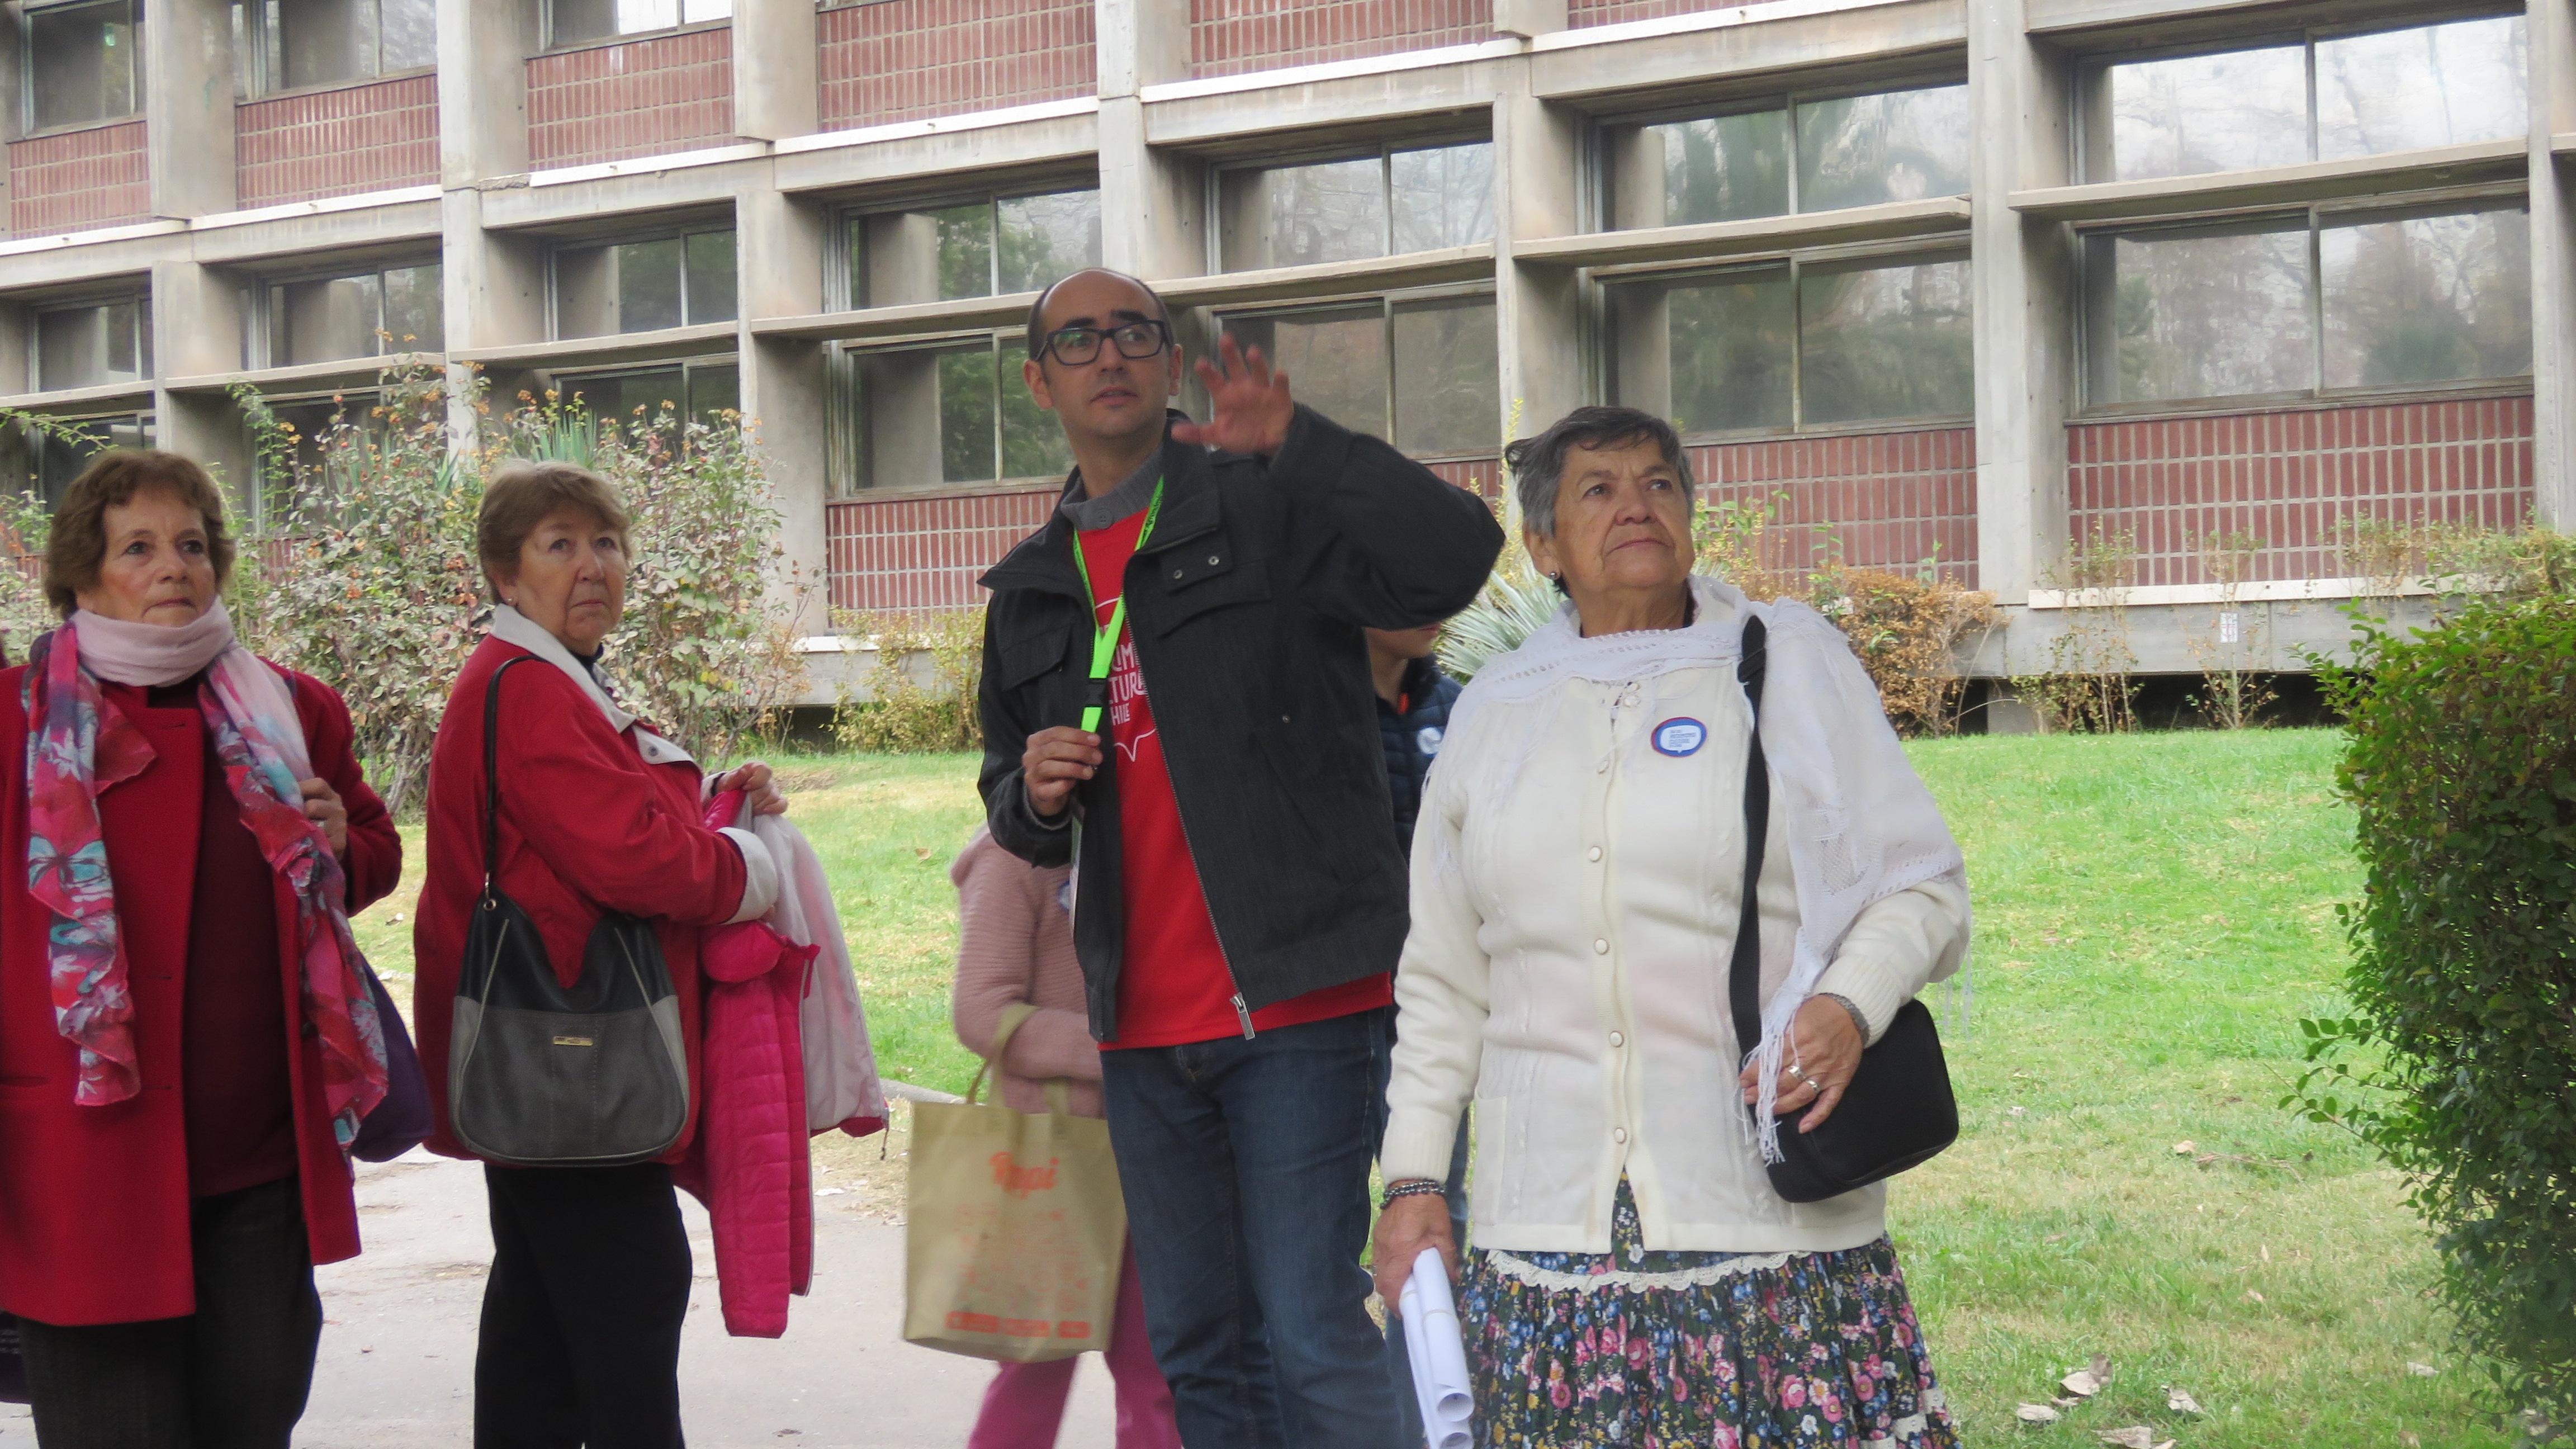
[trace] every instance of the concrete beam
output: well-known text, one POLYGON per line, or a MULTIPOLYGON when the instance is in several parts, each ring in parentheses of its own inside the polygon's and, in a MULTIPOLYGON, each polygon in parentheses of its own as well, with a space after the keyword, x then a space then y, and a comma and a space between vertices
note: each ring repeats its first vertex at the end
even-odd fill
POLYGON ((2027 33, 2067 47, 2086 50, 2130 46, 2145 48, 2238 36, 2275 35, 2309 25, 2362 23, 2385 18, 2439 19, 2451 14, 2494 14, 2493 0, 2409 0, 2267 0, 2027 0, 2027 33))
POLYGON ((149 185, 153 215, 185 219, 235 208, 234 75, 230 0, 154 0, 142 32, 149 185))
POLYGON ((1511 55, 1436 67, 1379 71, 1283 83, 1256 75, 1161 88, 1147 94, 1146 122, 1148 142, 1159 147, 1185 147, 1215 159, 1233 159, 1275 152, 1283 146, 1329 145, 1343 137, 1398 130, 1419 133, 1449 116, 1461 130, 1486 131, 1493 102, 1506 79, 1524 65, 1521 57, 1511 55))
POLYGON ((448 188, 468 187, 491 177, 525 174, 529 169, 525 60, 536 44, 534 0, 439 0, 438 13, 438 70, 444 82, 440 88, 441 182, 448 188), (448 78, 468 78, 471 83, 456 83, 448 78))
POLYGON ((1544 99, 1627 106, 1642 104, 1641 91, 1709 89, 1759 80, 1764 85, 1793 72, 1836 68, 1838 84, 1853 76, 1853 67, 1909 67, 1956 62, 1966 36, 1966 0, 1893 0, 1889 3, 1804 13, 1766 14, 1763 6, 1715 11, 1667 26, 1610 29, 1602 36, 1574 29, 1532 41, 1532 92, 1544 99))
POLYGON ((565 230, 597 229, 622 217, 664 218, 670 213, 699 209, 711 212, 727 209, 746 188, 767 183, 771 160, 763 154, 720 166, 689 167, 547 185, 482 188, 484 224, 498 231, 549 228, 565 230))
MULTIPOLYGON (((1749 220, 1544 236, 1514 241, 1514 260, 1529 266, 1593 267, 1704 259, 1714 260, 1774 256, 1816 248, 1959 234, 1964 241, 1973 210, 1967 197, 1946 197, 1749 220)), ((1561 213, 1555 223, 1579 218, 1561 213)))
POLYGON ((53 412, 88 411, 111 411, 121 407, 149 408, 157 386, 151 381, 111 383, 76 389, 60 389, 50 392, 23 391, 24 384, 30 380, 26 363, 24 313, 15 308, 5 331, 19 344, 15 356, 1 361, 9 369, 4 376, 17 386, 12 395, 0 396, 0 410, 53 412))
POLYGON ((720 322, 628 333, 497 346, 450 347, 449 356, 455 360, 476 362, 498 369, 566 369, 620 366, 722 353, 735 345, 739 323, 720 322))
POLYGON ((1299 300, 1479 280, 1493 276, 1495 247, 1485 243, 1389 257, 1223 273, 1155 281, 1156 290, 1175 305, 1224 306, 1256 302, 1299 300))
POLYGON ((2470 143, 2347 160, 2327 161, 2178 178, 2016 188, 2009 196, 2010 207, 2039 220, 2087 224, 2282 208, 2435 188, 2519 181, 2527 170, 2533 145, 2521 140, 2470 143))
POLYGON ((445 367, 447 360, 445 353, 408 352, 314 364, 165 377, 160 386, 173 393, 221 393, 236 385, 249 385, 265 393, 373 386, 381 372, 407 366, 445 367))
POLYGON ((861 341, 932 336, 946 333, 985 330, 1022 320, 1039 293, 1018 293, 898 306, 760 318, 745 323, 752 334, 765 341, 861 341))
POLYGON ((1023 119, 997 120, 994 116, 941 118, 777 142, 769 166, 775 187, 789 193, 882 191, 943 182, 960 172, 1009 174, 1022 171, 1089 171, 1095 167, 1102 142, 1097 102, 1086 100, 1061 107, 1025 108, 1044 113, 1023 119))
MULTIPOLYGON (((2116 623, 2102 610, 2083 618, 2077 611, 2004 607, 2002 625, 1979 642, 1962 666, 1971 677, 1997 679, 2046 673, 2056 666, 2054 642, 2074 627, 2090 628, 2124 644, 2136 675, 2197 675, 2230 658, 2241 668, 2264 672, 2307 673, 2309 652, 2348 661, 2354 636, 2348 601, 2249 601, 2230 605, 2214 604, 2129 606, 2116 623), (2224 642, 2221 614, 2237 613, 2236 642, 2224 642)), ((2400 628, 2429 624, 2434 613, 2431 599, 2412 597, 2372 601, 2370 612, 2388 615, 2400 628)))
POLYGON ((2558 143, 2576 129, 2576 5, 2569 0, 2528 0, 2527 25, 2532 121, 2529 148, 2531 290, 2535 397, 2535 512, 2539 521, 2559 530, 2576 530, 2576 388, 2576 183, 2561 160, 2558 143))
POLYGON ((818 129, 819 100, 817 7, 812 0, 735 0, 732 8, 733 108, 735 134, 769 141, 808 134, 818 129))
POLYGON ((442 202, 436 196, 375 208, 321 211, 244 224, 193 227, 188 234, 190 255, 201 262, 224 265, 290 261, 303 256, 341 258, 371 250, 384 251, 442 238, 442 202))

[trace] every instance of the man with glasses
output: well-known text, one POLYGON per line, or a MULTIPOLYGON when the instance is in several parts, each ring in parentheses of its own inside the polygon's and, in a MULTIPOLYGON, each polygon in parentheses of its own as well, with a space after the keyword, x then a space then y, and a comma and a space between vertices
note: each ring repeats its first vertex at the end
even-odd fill
POLYGON ((1287 377, 1225 339, 1221 365, 1197 364, 1211 404, 1205 424, 1166 410, 1183 374, 1168 312, 1149 286, 1117 273, 1091 269, 1056 282, 1031 309, 1024 376, 1038 405, 1056 412, 1078 465, 1051 520, 991 570, 979 705, 987 744, 980 784, 994 838, 1036 865, 1074 864, 1075 933, 1153 1345, 1192 1447, 1393 1445, 1402 1439, 1359 1259, 1369 1224, 1368 1175, 1381 1113, 1378 1066, 1391 1025, 1390 977, 1407 930, 1406 873, 1394 841, 1363 629, 1420 627, 1464 607, 1487 577, 1502 537, 1485 505, 1389 448, 1292 403, 1287 377))

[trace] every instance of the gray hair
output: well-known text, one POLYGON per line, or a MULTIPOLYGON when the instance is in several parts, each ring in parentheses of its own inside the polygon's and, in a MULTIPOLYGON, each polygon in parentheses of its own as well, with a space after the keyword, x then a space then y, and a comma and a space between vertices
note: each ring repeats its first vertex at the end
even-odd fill
POLYGON ((1512 442, 1505 450, 1504 460, 1514 476, 1513 484, 1524 525, 1541 537, 1555 536, 1557 495, 1568 453, 1576 447, 1595 448, 1652 441, 1679 476, 1687 505, 1695 516, 1695 488, 1687 455, 1675 428, 1665 419, 1638 409, 1609 406, 1585 406, 1572 412, 1535 437, 1512 442))

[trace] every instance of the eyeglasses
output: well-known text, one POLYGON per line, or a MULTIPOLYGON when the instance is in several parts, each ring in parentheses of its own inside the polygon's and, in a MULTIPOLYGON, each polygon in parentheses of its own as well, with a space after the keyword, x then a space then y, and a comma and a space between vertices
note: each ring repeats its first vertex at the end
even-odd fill
POLYGON ((1112 329, 1079 326, 1060 329, 1047 336, 1039 355, 1050 355, 1066 366, 1089 365, 1099 356, 1104 339, 1113 344, 1120 356, 1132 360, 1151 358, 1161 353, 1170 342, 1169 325, 1159 320, 1129 322, 1112 329))

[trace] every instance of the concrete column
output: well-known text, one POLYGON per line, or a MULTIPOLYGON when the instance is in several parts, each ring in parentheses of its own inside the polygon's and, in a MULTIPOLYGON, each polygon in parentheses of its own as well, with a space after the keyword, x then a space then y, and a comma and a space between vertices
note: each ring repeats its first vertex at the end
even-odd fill
POLYGON ((234 137, 235 73, 229 0, 153 0, 142 30, 150 198, 155 216, 189 218, 233 210, 236 204, 234 137))
POLYGON ((733 11, 733 105, 736 133, 744 137, 771 141, 813 133, 819 126, 817 6, 810 0, 735 0, 733 11))
POLYGON ((1532 436, 1586 400, 1589 390, 1582 358, 1583 298, 1574 270, 1560 266, 1528 266, 1513 260, 1515 241, 1561 234, 1583 223, 1579 186, 1582 146, 1580 117, 1529 94, 1525 69, 1517 69, 1494 109, 1497 240, 1496 284, 1502 437, 1507 441, 1532 436))
POLYGON ((1568 16, 1567 0, 1494 0, 1493 27, 1498 34, 1529 38, 1567 28, 1568 16))
POLYGON ((529 170, 526 110, 526 58, 535 46, 537 0, 439 0, 438 11, 442 185, 452 189, 494 177, 516 175, 529 170))
POLYGON ((787 601, 800 633, 828 632, 826 517, 829 482, 832 387, 828 353, 822 344, 804 340, 756 338, 750 325, 756 319, 809 314, 822 311, 829 222, 823 209, 775 191, 765 175, 737 196, 737 227, 742 325, 738 345, 743 410, 768 461, 781 519, 781 542, 788 559, 787 601))
MULTIPOLYGON (((150 283, 156 378, 163 379, 240 371, 244 330, 240 279, 187 260, 154 263, 150 283)), ((160 447, 195 458, 215 473, 243 518, 256 517, 257 479, 240 412, 227 395, 219 393, 177 393, 164 386, 156 388, 154 402, 160 447)))
POLYGON ((1157 153, 1146 144, 1143 103, 1133 96, 1102 98, 1098 121, 1104 265, 1150 279, 1199 276, 1213 269, 1206 223, 1205 168, 1189 157, 1157 153))
POLYGON ((1100 94, 1104 97, 1134 97, 1142 86, 1186 79, 1189 73, 1190 6, 1187 0, 1096 0, 1095 32, 1100 94))
POLYGON ((2019 604, 2062 556, 2067 526, 2064 421, 2075 402, 2074 311, 2077 246, 2070 228, 2020 217, 2007 203, 2013 189, 2068 182, 2068 68, 2061 57, 2032 41, 2022 30, 2022 0, 1968 0, 1969 75, 1975 125, 1971 166, 1978 529, 1980 583, 2004 604, 2019 604))
POLYGON ((2553 135, 2576 130, 2576 6, 2569 0, 2530 0, 2527 15, 2531 115, 2529 192, 2532 278, 2536 512, 2539 522, 2559 530, 2576 530, 2576 187, 2553 155, 2553 135))

